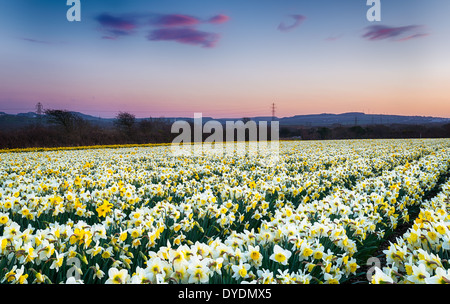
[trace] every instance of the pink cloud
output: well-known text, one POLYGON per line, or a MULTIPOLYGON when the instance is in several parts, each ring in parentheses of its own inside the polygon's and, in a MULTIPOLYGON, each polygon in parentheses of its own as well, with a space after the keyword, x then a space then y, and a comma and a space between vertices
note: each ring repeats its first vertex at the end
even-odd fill
POLYGON ((294 23, 287 25, 283 22, 279 24, 278 29, 278 30, 283 31, 289 31, 294 29, 301 25, 306 19, 306 17, 302 15, 295 14, 289 16, 294 19, 294 23))
POLYGON ((342 35, 338 35, 340 36, 330 36, 325 39, 325 41, 327 41, 331 42, 336 41, 342 38, 342 35))
POLYGON ((155 41, 175 41, 180 43, 194 45, 198 45, 203 47, 208 48, 214 47, 220 38, 220 35, 213 33, 205 32, 197 30, 193 28, 186 28, 166 28, 158 29, 154 30, 147 36, 148 40, 155 41))
POLYGON ((429 36, 431 34, 427 33, 419 33, 417 34, 411 35, 398 40, 396 41, 407 41, 413 39, 429 36))
POLYGON ((374 25, 366 28, 366 33, 362 37, 368 40, 372 41, 388 39, 395 41, 405 41, 426 36, 429 34, 423 32, 423 26, 413 25, 404 26, 398 27, 390 27, 382 25, 374 25))
POLYGON ((230 17, 226 15, 222 14, 220 14, 212 17, 207 21, 210 23, 217 24, 221 24, 229 21, 230 19, 230 17))

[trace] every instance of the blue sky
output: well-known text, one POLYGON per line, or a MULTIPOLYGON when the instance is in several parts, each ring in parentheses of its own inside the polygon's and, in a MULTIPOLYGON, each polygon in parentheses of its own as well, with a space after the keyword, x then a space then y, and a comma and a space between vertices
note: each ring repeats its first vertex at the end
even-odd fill
POLYGON ((450 116, 447 88, 450 78, 449 46, 450 22, 448 18, 450 1, 382 0, 382 22, 370 22, 365 18, 368 7, 365 0, 336 1, 332 0, 297 1, 253 0, 204 1, 200 0, 162 1, 113 0, 108 1, 82 0, 81 22, 68 22, 66 18, 66 0, 3 0, 0 5, 0 111, 13 113, 33 111, 37 102, 43 103, 45 108, 62 108, 105 117, 113 117, 120 111, 129 111, 139 117, 178 116, 192 116, 195 111, 214 117, 233 117, 269 115, 272 102, 277 104, 277 116, 318 113, 339 113, 351 111, 413 115, 450 116))

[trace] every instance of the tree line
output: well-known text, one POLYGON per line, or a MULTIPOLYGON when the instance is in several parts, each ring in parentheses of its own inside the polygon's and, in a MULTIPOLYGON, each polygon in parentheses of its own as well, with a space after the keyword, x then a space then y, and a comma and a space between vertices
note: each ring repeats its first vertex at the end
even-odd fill
POLYGON ((67 110, 51 109, 45 110, 41 121, 37 120, 26 127, 5 131, 0 130, 0 148, 6 149, 13 148, 54 147, 64 147, 103 145, 138 144, 153 143, 160 143, 171 142, 175 135, 171 135, 171 123, 165 119, 153 119, 151 118, 138 120, 133 114, 126 112, 120 112, 115 118, 112 126, 102 126, 85 119, 76 113, 67 110))
POLYGON ((411 125, 397 124, 384 125, 382 124, 367 125, 363 126, 357 125, 350 126, 338 125, 327 127, 284 126, 280 128, 280 138, 286 139, 293 138, 308 140, 328 140, 351 139, 372 139, 419 138, 446 138, 450 137, 450 124, 411 125))

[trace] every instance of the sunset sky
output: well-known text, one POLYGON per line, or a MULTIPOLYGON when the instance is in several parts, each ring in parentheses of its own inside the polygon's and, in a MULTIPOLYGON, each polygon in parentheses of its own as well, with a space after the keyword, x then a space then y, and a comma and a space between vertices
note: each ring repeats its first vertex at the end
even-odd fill
POLYGON ((382 22, 368 22, 366 0, 277 0, 111 0, 105 1, 81 0, 81 22, 70 22, 65 18, 68 7, 65 0, 1 0, 0 8, 0 111, 9 113, 32 112, 39 101, 47 108, 65 109, 103 117, 113 117, 120 111, 128 111, 139 117, 155 117, 192 116, 195 111, 214 117, 271 116, 271 103, 276 103, 276 116, 281 117, 305 114, 359 112, 374 114, 390 114, 450 117, 450 0, 382 0, 382 22))

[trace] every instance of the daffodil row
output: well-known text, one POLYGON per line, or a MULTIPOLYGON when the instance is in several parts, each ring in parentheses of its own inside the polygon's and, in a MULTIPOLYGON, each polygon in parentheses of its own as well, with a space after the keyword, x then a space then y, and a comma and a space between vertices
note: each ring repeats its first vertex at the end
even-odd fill
POLYGON ((390 244, 389 248, 384 251, 386 258, 386 267, 378 268, 372 278, 372 284, 394 283, 417 284, 450 284, 450 278, 450 181, 443 185, 441 190, 436 196, 422 204, 419 215, 415 220, 411 228, 402 236, 396 239, 396 242, 390 244))
POLYGON ((151 143, 149 144, 129 144, 107 145, 97 145, 83 146, 61 147, 40 147, 22 148, 0 149, 0 153, 36 152, 49 151, 58 151, 77 150, 81 150, 104 149, 108 148, 113 149, 121 148, 138 147, 146 147, 163 146, 167 146, 171 144, 165 143, 151 143))

